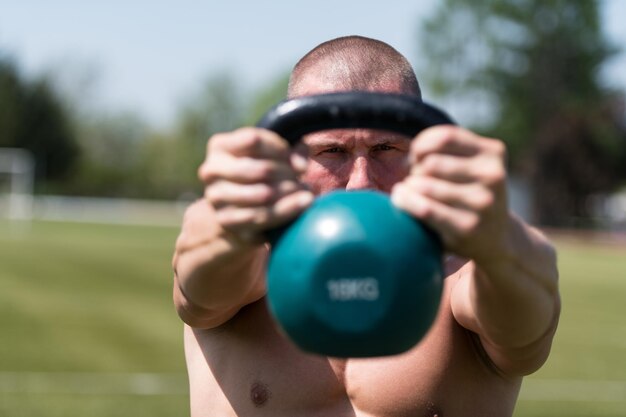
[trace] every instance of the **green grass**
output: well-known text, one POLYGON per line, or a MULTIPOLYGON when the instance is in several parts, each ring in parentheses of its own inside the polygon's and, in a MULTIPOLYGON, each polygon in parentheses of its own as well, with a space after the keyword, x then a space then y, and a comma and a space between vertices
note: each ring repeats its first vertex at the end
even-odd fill
POLYGON ((52 386, 29 388, 24 392, 2 386, 10 383, 0 378, 0 416, 183 416, 189 414, 182 342, 182 327, 170 301, 172 277, 170 261, 177 230, 173 228, 139 227, 35 222, 29 227, 19 228, 6 222, 0 225, 0 372, 48 372, 54 375, 60 372, 80 375, 84 373, 152 373, 176 376, 182 388, 178 388, 175 395, 130 396, 117 393, 98 395, 98 386, 78 396, 64 392, 63 380, 52 386))
MULTIPOLYGON (((169 228, 35 222, 27 229, 0 222, 0 416, 14 417, 133 416, 188 416, 189 412, 182 343, 182 328, 171 303, 171 256, 177 229, 169 228), (131 396, 123 386, 126 377, 143 372, 165 380, 167 384, 153 392, 137 391, 131 396), (53 375, 47 382, 40 381, 41 375, 53 375)), ((548 416, 626 416, 626 248, 563 242, 559 244, 563 312, 552 354, 545 367, 525 381, 515 417, 548 416)))
POLYGON ((541 370, 525 380, 515 417, 537 416, 600 417, 626 416, 626 246, 606 245, 556 240, 559 253, 560 285, 563 305, 560 323, 549 360, 541 370), (534 400, 537 396, 552 398, 554 400, 534 400))

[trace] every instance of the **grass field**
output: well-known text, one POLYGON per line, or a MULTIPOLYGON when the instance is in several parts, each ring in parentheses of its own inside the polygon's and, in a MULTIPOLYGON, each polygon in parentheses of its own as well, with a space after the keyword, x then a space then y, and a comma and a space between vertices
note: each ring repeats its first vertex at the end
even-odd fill
MULTIPOLYGON (((172 307, 170 260, 176 229, 166 228, 35 222, 28 228, 18 228, 8 223, 0 223, 0 417, 149 416, 189 416, 186 379, 181 341, 181 325, 172 307)), ((515 417, 540 416, 599 417, 626 416, 626 247, 558 241, 563 309, 561 322, 550 360, 543 369, 525 381, 515 417)))

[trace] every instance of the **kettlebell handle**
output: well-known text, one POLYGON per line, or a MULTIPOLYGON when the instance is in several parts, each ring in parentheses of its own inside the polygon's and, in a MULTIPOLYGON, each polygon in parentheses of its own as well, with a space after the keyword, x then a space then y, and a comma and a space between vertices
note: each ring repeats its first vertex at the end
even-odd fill
POLYGON ((416 96, 359 91, 352 91, 299 97, 280 102, 266 113, 256 126, 274 131, 293 145, 299 142, 303 135, 323 130, 347 128, 365 128, 391 131, 413 137, 426 128, 441 124, 454 124, 451 118, 443 111, 424 102, 416 96))

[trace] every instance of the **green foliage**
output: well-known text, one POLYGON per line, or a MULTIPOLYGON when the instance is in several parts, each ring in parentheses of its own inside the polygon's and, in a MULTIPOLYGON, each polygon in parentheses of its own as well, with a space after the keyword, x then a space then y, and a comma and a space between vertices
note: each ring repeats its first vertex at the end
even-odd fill
POLYGON ((82 157, 75 169, 71 178, 59 185, 61 192, 67 194, 86 195, 127 196, 133 193, 133 171, 140 158, 140 148, 148 130, 141 120, 131 114, 120 114, 118 115, 106 115, 94 118, 81 118, 75 122, 82 151, 82 157))
POLYGON ((21 77, 18 69, 11 60, 0 54, 0 147, 25 147, 35 154, 38 178, 47 180, 38 190, 49 194, 167 199, 189 198, 202 194, 202 187, 197 177, 197 170, 205 157, 207 141, 214 133, 232 130, 244 125, 253 125, 267 109, 285 97, 288 77, 282 75, 256 92, 243 91, 234 73, 225 70, 209 75, 181 104, 171 128, 155 130, 134 113, 106 112, 94 108, 88 97, 75 90, 74 85, 68 86, 67 73, 82 73, 80 68, 65 68, 66 73, 53 73, 30 82, 21 77))
POLYGON ((626 179, 626 132, 624 128, 623 92, 610 91, 603 86, 599 75, 603 65, 619 51, 607 41, 600 24, 598 1, 573 2, 564 0, 494 0, 479 2, 468 0, 445 0, 422 28, 423 78, 435 94, 468 103, 478 100, 488 105, 491 114, 473 127, 482 130, 485 134, 502 138, 507 142, 513 171, 530 178, 534 188, 536 220, 541 223, 556 226, 571 226, 590 221, 587 200, 589 194, 610 192, 626 179))
POLYGON ((10 59, 0 54, 0 146, 23 148, 33 152, 36 164, 36 177, 39 182, 62 179, 66 177, 79 156, 79 150, 69 116, 66 111, 61 100, 50 86, 50 81, 45 78, 26 80, 20 76, 16 67, 10 59))
POLYGON ((184 182, 189 185, 198 183, 196 174, 198 168, 205 156, 207 141, 211 135, 219 132, 233 130, 241 125, 244 112, 242 94, 232 73, 224 71, 208 77, 199 87, 198 91, 189 97, 180 109, 172 137, 176 149, 170 149, 174 152, 168 156, 177 159, 178 171, 176 175, 184 182))
POLYGON ((83 156, 71 179, 60 185, 58 192, 65 194, 144 198, 176 199, 189 194, 199 195, 202 191, 196 172, 205 155, 206 141, 211 135, 220 131, 233 129, 239 125, 243 116, 240 93, 233 78, 226 71, 207 79, 196 92, 186 99, 181 107, 173 128, 169 130, 154 131, 143 121, 134 114, 98 114, 75 119, 83 156))
POLYGON ((274 81, 270 81, 266 86, 255 93, 251 99, 251 103, 247 112, 246 123, 248 125, 255 125, 260 119, 270 108, 286 98, 289 78, 290 74, 286 73, 278 77, 276 77, 274 81))

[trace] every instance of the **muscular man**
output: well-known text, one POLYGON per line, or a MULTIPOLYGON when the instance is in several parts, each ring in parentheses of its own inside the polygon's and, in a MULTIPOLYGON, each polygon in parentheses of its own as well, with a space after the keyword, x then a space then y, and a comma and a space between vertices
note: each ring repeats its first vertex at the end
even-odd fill
MULTIPOLYGON (((174 302, 185 325, 184 338, 190 386, 192 416, 322 416, 326 417, 459 416, 503 417, 512 415, 523 377, 537 370, 547 359, 560 312, 555 251, 545 238, 509 211, 506 195, 505 149, 502 143, 454 126, 438 126, 427 129, 414 138, 367 129, 330 130, 305 136, 306 152, 291 152, 285 140, 266 130, 246 128, 213 136, 208 142, 207 156, 198 173, 206 187, 205 198, 188 208, 173 260, 175 271, 174 302), (438 315, 430 331, 412 350, 396 356, 361 359, 332 358, 303 353, 281 334, 268 312, 265 299, 265 267, 270 248, 262 240, 263 231, 294 218, 318 195, 337 189, 374 189, 390 193, 395 204, 438 231, 447 249, 445 286, 438 315)), ((349 37, 328 41, 307 54, 294 68, 287 93, 291 97, 355 90, 421 95, 417 81, 408 61, 389 45, 369 38, 349 37)))

